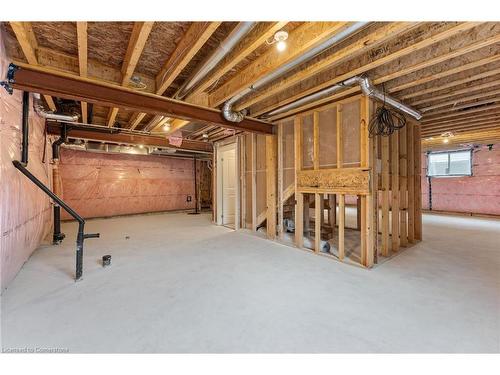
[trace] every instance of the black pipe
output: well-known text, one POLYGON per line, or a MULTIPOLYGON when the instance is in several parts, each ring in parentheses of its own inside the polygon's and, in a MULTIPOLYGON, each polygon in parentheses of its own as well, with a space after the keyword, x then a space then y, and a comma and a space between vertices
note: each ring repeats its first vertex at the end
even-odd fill
POLYGON ((62 124, 60 138, 56 140, 52 143, 52 158, 55 159, 59 159, 59 154, 60 146, 65 143, 67 142, 67 135, 68 131, 67 126, 66 124, 62 124))
POLYGON ((21 163, 26 166, 28 163, 28 153, 29 147, 28 149, 29 131, 29 92, 23 91, 22 114, 22 144, 21 163))
POLYGON ((61 227, 60 222, 61 224, 60 213, 60 206, 56 203, 54 203, 54 223, 53 240, 53 244, 60 244, 65 237, 65 233, 61 233, 61 227))
POLYGON ((81 278, 83 271, 83 243, 86 238, 98 238, 100 233, 90 234, 85 234, 84 231, 85 220, 61 199, 56 195, 46 186, 32 174, 25 167, 20 161, 14 159, 13 165, 19 170, 60 206, 64 208, 79 224, 76 245, 77 243, 76 256, 76 267, 75 280, 77 281, 81 278))
POLYGON ((199 197, 198 196, 198 192, 197 173, 197 161, 196 156, 193 156, 194 166, 194 176, 195 194, 195 214, 197 214, 199 213, 198 206, 199 202, 198 201, 199 197))
POLYGON ((88 103, 88 115, 87 122, 88 124, 92 124, 93 122, 93 112, 94 106, 93 108, 93 103, 88 103))

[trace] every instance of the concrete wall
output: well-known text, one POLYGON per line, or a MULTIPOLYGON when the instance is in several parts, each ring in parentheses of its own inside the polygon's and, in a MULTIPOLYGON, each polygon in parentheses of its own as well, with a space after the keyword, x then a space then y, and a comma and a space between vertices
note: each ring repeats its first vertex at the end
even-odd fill
MULTIPOLYGON (((500 215, 500 144, 495 144, 491 152, 486 145, 474 150, 472 162, 473 164, 472 170, 473 176, 467 177, 459 177, 437 178, 432 178, 432 206, 433 210, 477 214, 500 215)), ((427 154, 422 154, 422 205, 423 209, 429 209, 428 181, 426 177, 427 171, 427 154)))
MULTIPOLYGON (((22 102, 22 93, 16 89, 12 97, 0 86, 0 237, 0 290, 4 290, 31 254, 50 233, 52 226, 50 200, 37 187, 12 165, 12 160, 20 159, 21 142, 22 102)), ((51 179, 50 156, 50 147, 46 148, 45 162, 42 161, 44 154, 44 121, 35 114, 31 105, 30 108, 29 161, 28 168, 33 174, 46 184, 50 184, 51 179)), ((5 74, 9 62, 5 54, 3 32, 0 30, 0 74, 5 74)))
MULTIPOLYGON (((174 210, 193 209, 195 200, 193 160, 167 157, 123 154, 108 154, 73 150, 61 148, 59 169, 62 182, 62 197, 69 205, 85 218, 96 217, 106 217, 118 215, 174 210), (191 202, 187 202, 187 196, 191 196, 191 202)), ((70 219, 69 215, 64 212, 61 218, 70 219)))

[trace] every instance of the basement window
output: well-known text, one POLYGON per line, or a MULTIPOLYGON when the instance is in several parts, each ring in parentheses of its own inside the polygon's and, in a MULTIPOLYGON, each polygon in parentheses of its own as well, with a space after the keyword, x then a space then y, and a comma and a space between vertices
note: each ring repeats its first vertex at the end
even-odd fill
POLYGON ((466 176, 472 176, 472 150, 461 150, 459 151, 434 152, 428 153, 428 163, 427 176, 432 177, 466 176))

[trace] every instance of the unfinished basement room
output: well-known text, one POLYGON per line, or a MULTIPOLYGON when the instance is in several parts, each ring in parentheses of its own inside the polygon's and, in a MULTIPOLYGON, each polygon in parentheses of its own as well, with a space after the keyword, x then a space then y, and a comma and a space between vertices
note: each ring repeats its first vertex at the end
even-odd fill
POLYGON ((1 259, 1 343, 3 352, 112 353, 499 353, 500 347, 500 21, 357 21, 353 15, 350 21, 5 21, 0 22, 1 259))

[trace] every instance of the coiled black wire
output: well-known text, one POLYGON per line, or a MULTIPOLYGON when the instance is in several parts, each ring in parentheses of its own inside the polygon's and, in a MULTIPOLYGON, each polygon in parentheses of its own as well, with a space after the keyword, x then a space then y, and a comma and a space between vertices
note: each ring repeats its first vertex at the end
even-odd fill
POLYGON ((371 138, 378 135, 383 136, 389 136, 406 125, 406 120, 405 116, 395 111, 388 108, 384 105, 378 108, 377 109, 369 124, 369 133, 371 138))

